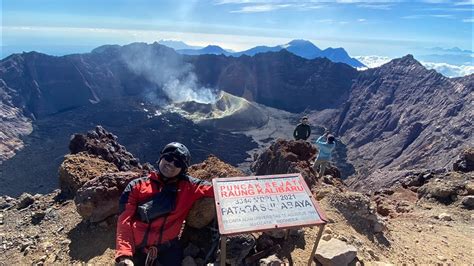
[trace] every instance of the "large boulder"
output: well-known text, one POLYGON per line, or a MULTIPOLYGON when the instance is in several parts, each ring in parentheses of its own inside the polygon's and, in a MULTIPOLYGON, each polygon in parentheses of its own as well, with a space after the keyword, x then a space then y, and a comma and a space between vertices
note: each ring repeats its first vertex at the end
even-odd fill
POLYGON ((454 163, 453 166, 453 170, 456 171, 465 172, 469 172, 474 171, 474 147, 470 147, 462 151, 458 158, 454 163))
POLYGON ((385 228, 384 222, 377 214, 375 204, 372 204, 370 198, 361 193, 345 191, 339 193, 327 195, 327 199, 330 205, 337 209, 346 219, 351 226, 360 233, 368 235, 372 235, 376 233, 381 233, 385 228))
MULTIPOLYGON (((212 245, 216 243, 215 241, 217 230, 216 223, 211 223, 216 217, 215 202, 213 198, 203 198, 194 203, 187 217, 184 229, 181 238, 186 247, 190 243, 200 247, 202 251, 199 255, 202 260, 207 253, 212 249, 212 245)), ((214 178, 220 178, 240 176, 246 176, 243 172, 236 168, 220 160, 212 154, 206 160, 201 163, 190 166, 188 170, 189 175, 199 179, 210 181, 214 178)))
MULTIPOLYGON (((213 178, 220 178, 240 176, 246 175, 238 169, 220 160, 212 154, 206 160, 201 163, 193 165, 188 170, 189 175, 201 179, 210 181, 213 178)), ((203 198, 195 203, 189 213, 186 220, 186 225, 196 228, 202 228, 210 223, 216 216, 215 202, 214 199, 208 198, 203 198)))
POLYGON ((242 265, 245 258, 254 247, 256 243, 255 237, 251 234, 241 234, 239 235, 227 237, 226 244, 227 245, 226 252, 226 263, 232 265, 242 265))
POLYGON ((320 241, 315 255, 315 259, 324 266, 341 266, 348 265, 356 258, 357 254, 357 250, 355 247, 335 238, 333 238, 328 241, 320 241))
POLYGON ((240 170, 231 165, 228 164, 222 161, 213 155, 209 155, 207 159, 201 163, 190 166, 188 170, 189 175, 200 179, 209 181, 215 178, 235 177, 240 176, 245 176, 245 174, 240 170))
POLYGON ((59 168, 59 181, 62 194, 66 196, 74 196, 77 190, 88 181, 105 173, 112 172, 118 172, 118 168, 113 164, 101 159, 96 156, 81 152, 81 153, 66 155, 64 160, 59 168))
POLYGON ((126 171, 136 169, 141 169, 143 168, 138 159, 136 158, 121 145, 117 141, 117 137, 111 133, 107 131, 101 126, 96 126, 95 130, 90 131, 86 134, 74 134, 71 139, 69 146, 70 152, 72 154, 83 152, 94 155, 108 162, 115 164, 120 171, 126 171))
POLYGON ((448 202, 456 200, 457 195, 461 194, 465 187, 465 182, 462 180, 445 180, 437 178, 427 183, 420 187, 417 191, 419 198, 433 198, 440 201, 444 202, 448 202))
POLYGON ((74 200, 76 205, 77 211, 83 218, 85 220, 92 222, 99 222, 104 220, 113 215, 118 214, 118 209, 119 197, 129 182, 141 175, 141 173, 133 172, 118 172, 116 173, 106 173, 87 182, 77 191, 76 196, 74 200))
POLYGON ((311 167, 312 161, 315 157, 317 151, 315 147, 306 141, 300 140, 298 141, 279 139, 271 145, 268 149, 258 156, 252 165, 251 170, 255 172, 256 175, 270 175, 292 173, 301 173, 307 183, 310 187, 316 183, 316 176, 311 167))

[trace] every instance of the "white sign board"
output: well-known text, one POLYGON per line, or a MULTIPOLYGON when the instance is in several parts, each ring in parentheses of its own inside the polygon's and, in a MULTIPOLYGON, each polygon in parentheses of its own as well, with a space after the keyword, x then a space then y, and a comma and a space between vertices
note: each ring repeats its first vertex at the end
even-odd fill
POLYGON ((254 176, 248 177, 221 178, 213 179, 214 192, 220 233, 224 235, 236 234, 246 232, 261 231, 278 228, 296 227, 323 224, 325 223, 325 217, 311 193, 304 180, 300 174, 286 174, 284 175, 254 176))

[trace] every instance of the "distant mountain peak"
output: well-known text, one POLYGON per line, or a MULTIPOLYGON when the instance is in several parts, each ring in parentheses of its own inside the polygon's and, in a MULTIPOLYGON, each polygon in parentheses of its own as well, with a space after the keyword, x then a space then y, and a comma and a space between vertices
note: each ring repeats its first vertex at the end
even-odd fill
POLYGON ((223 48, 217 45, 208 45, 202 49, 215 49, 224 50, 223 48))
POLYGON ((200 49, 203 47, 189 45, 182 41, 174 40, 161 40, 157 43, 159 44, 167 46, 176 50, 185 49, 200 49))
POLYGON ((283 46, 292 47, 290 46, 299 47, 305 47, 309 49, 313 49, 316 51, 320 51, 321 49, 319 48, 311 42, 307 40, 300 39, 296 39, 291 41, 287 44, 283 46))
POLYGON ((415 59, 413 55, 409 54, 406 55, 400 58, 392 60, 393 63, 400 65, 408 66, 413 65, 419 66, 423 67, 421 63, 415 59))

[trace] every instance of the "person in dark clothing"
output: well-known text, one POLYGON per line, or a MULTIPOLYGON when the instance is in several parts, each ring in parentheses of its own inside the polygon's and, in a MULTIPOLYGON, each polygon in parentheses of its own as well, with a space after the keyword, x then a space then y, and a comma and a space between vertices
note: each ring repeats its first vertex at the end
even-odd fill
POLYGON ((182 225, 194 202, 203 197, 214 197, 213 188, 210 182, 194 178, 187 175, 187 169, 190 163, 190 152, 182 143, 172 142, 162 149, 158 163, 158 172, 150 172, 148 176, 132 180, 123 191, 119 201, 119 215, 117 225, 115 260, 119 265, 181 265, 183 254, 178 238, 182 225))
POLYGON ((311 133, 311 129, 308 123, 308 117, 304 116, 301 120, 301 123, 297 125, 294 131, 293 135, 296 141, 301 139, 306 141, 309 137, 311 133))

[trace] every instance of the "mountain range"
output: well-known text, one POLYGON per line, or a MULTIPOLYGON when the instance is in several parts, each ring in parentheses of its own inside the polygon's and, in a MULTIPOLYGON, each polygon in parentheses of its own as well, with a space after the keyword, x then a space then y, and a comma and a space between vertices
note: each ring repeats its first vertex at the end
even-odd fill
POLYGON ((350 57, 344 48, 332 48, 330 47, 322 50, 311 42, 306 40, 293 40, 286 44, 274 46, 257 46, 241 52, 234 52, 227 50, 215 45, 211 45, 201 48, 191 47, 182 42, 176 41, 161 41, 158 43, 175 49, 179 54, 194 55, 213 54, 218 55, 222 54, 228 56, 238 57, 244 55, 253 56, 259 53, 272 52, 276 52, 285 49, 294 54, 302 57, 308 59, 323 58, 327 58, 333 62, 338 62, 345 63, 353 67, 365 67, 365 65, 356 59, 350 57))
MULTIPOLYGON (((343 153, 335 159, 354 167, 353 182, 363 187, 373 171, 449 167, 460 149, 474 144, 472 132, 474 75, 458 78, 446 78, 435 71, 426 69, 410 55, 394 60, 377 68, 359 71, 344 63, 336 63, 324 58, 306 59, 283 49, 276 52, 259 53, 253 56, 234 57, 222 55, 182 55, 167 47, 157 44, 134 43, 125 46, 111 45, 101 46, 88 53, 56 57, 34 52, 12 55, 0 62, 0 90, 2 126, 1 151, 7 155, 0 166, 2 173, 1 188, 20 189, 24 176, 41 176, 38 182, 30 185, 42 185, 42 192, 55 186, 47 178, 53 176, 67 148, 68 136, 74 132, 87 131, 96 124, 113 129, 126 146, 143 161, 152 161, 156 156, 158 147, 171 140, 182 141, 194 151, 199 162, 212 153, 235 165, 242 163, 256 145, 251 138, 243 134, 216 127, 217 123, 199 125, 180 115, 167 113, 166 108, 172 103, 206 98, 213 100, 209 94, 221 90, 252 102, 293 113, 297 116, 307 113, 317 132, 324 127, 329 128, 338 136, 343 153), (34 168, 24 166, 26 162, 36 164, 34 168)), ((215 105, 184 104, 188 111, 215 105)), ((247 123, 241 116, 237 123, 247 123)))

